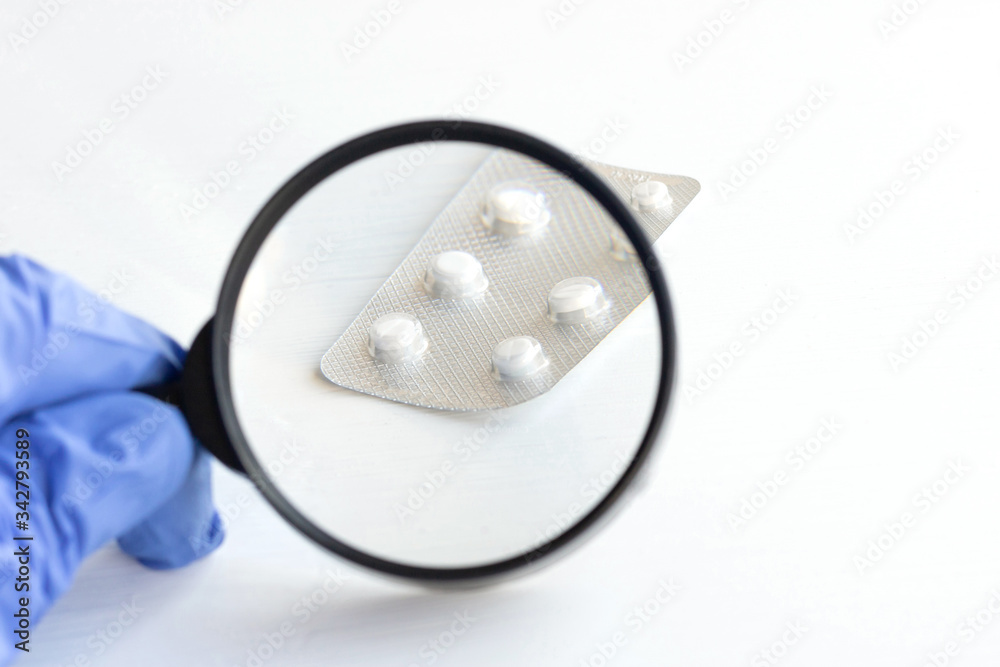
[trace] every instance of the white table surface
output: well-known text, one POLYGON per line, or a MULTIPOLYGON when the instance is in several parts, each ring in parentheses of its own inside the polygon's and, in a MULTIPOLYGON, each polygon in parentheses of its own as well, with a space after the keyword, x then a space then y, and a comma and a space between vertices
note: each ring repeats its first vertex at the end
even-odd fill
POLYGON ((468 98, 473 117, 523 129, 606 162, 699 178, 704 189, 660 242, 675 302, 681 343, 680 390, 737 341, 744 351, 700 396, 679 394, 645 491, 598 537, 554 566, 497 588, 444 595, 381 579, 336 561, 288 528, 246 481, 218 468, 216 502, 232 518, 225 546, 205 561, 177 573, 147 572, 109 545, 85 563, 72 590, 38 626, 25 665, 252 665, 265 637, 290 622, 295 632, 262 665, 427 665, 602 664, 601 650, 621 639, 608 664, 790 665, 895 664, 996 664, 1000 656, 1000 618, 987 609, 1000 584, 998 446, 1000 279, 987 279, 969 300, 958 293, 1000 250, 996 205, 1000 57, 994 32, 1000 8, 989 2, 725 2, 509 2, 489 10, 473 3, 400 0, 389 24, 348 62, 341 45, 388 3, 240 2, 220 15, 222 3, 7 0, 0 11, 0 120, 0 251, 26 253, 98 290, 115 286, 114 301, 188 343, 211 312, 228 257, 255 211, 301 164, 347 138, 387 124, 440 115, 468 98), (114 129, 78 167, 59 179, 51 165, 107 116, 114 129), (180 210, 216 171, 235 159, 241 171, 201 213, 186 221, 180 210), (746 524, 734 530, 726 517, 776 474, 784 482, 746 524), (878 561, 860 571, 857 558, 908 512, 913 519, 878 561), (846 228, 897 180, 895 202, 852 241, 846 228), (897 369, 889 357, 937 313, 945 322, 897 369), (808 463, 787 456, 821 428, 834 419, 837 433, 808 463), (291 118, 270 144, 255 153, 240 146, 279 113, 291 118), (142 82, 148 67, 162 72, 127 118, 115 101, 142 82), (295 603, 321 589, 329 569, 347 580, 308 614, 295 603), (443 654, 428 647, 466 611, 472 624, 443 654), (99 639, 133 600, 142 612, 110 645, 99 639), (768 159, 726 197, 720 188, 749 157, 768 159), (762 333, 753 324, 782 293, 793 305, 762 333), (967 470, 931 502, 918 496, 960 463, 967 470), (44 5, 58 7, 37 32, 23 26, 44 5), (690 63, 677 63, 690 41, 706 44, 690 63), (910 160, 926 150, 937 159, 923 170, 910 160), (652 599, 644 621, 632 610, 652 599))

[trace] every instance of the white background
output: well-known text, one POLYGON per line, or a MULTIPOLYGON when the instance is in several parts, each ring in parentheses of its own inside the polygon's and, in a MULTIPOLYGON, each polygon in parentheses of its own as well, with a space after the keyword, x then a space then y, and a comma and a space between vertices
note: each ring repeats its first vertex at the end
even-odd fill
POLYGON ((249 2, 221 14, 211 2, 67 2, 35 33, 22 22, 40 10, 38 0, 6 0, 0 13, 0 121, 0 251, 26 253, 98 290, 128 282, 113 300, 187 343, 210 313, 230 252, 259 206, 300 165, 351 136, 388 124, 440 115, 475 94, 481 78, 498 82, 495 91, 467 103, 474 117, 517 127, 603 161, 698 178, 704 189, 660 242, 676 304, 681 346, 680 391, 736 340, 746 350, 699 396, 678 395, 663 448, 645 492, 600 536, 551 568, 494 589, 446 595, 388 582, 337 563, 291 531, 245 482, 218 470, 216 500, 233 517, 225 545, 208 560, 176 573, 147 572, 109 546, 86 563, 71 591, 38 627, 26 665, 245 665, 267 635, 289 620, 297 631, 263 665, 429 665, 424 645, 448 629, 454 613, 469 612, 475 622, 434 664, 601 664, 600 647, 620 632, 626 641, 607 664, 761 665, 772 644, 782 665, 921 665, 955 641, 949 664, 988 665, 1000 660, 1000 617, 969 633, 958 625, 984 608, 1000 585, 998 450, 1000 279, 986 280, 970 301, 955 295, 1000 248, 996 208, 1000 7, 990 2, 746 2, 676 3, 590 0, 554 22, 557 2, 505 2, 502 9, 456 0, 408 0, 376 37, 348 61, 342 47, 385 3, 249 2), (241 174, 198 215, 186 221, 179 210, 229 160, 240 160, 241 174), (115 128, 80 166, 59 180, 52 165, 107 116, 115 128), (317 590, 332 567, 352 578, 306 621, 290 614, 295 602, 317 590), (779 470, 789 477, 746 524, 734 530, 726 518, 779 470), (295 116, 288 128, 250 161, 239 146, 281 109, 295 116), (841 424, 835 437, 799 471, 785 457, 815 433, 825 418, 841 424), (158 65, 167 76, 127 118, 116 116, 112 105, 158 65), (846 228, 898 178, 902 193, 862 234, 849 238, 846 228), (781 291, 793 294, 795 304, 758 338, 743 331, 781 291), (889 356, 941 309, 947 321, 896 369, 889 356), (856 560, 908 511, 915 520, 870 568, 856 560), (114 625, 122 603, 136 601, 140 617, 108 648, 93 637, 114 625), (662 579, 680 586, 676 595, 641 624, 626 617, 657 593, 662 579), (969 469, 931 505, 913 499, 947 472, 951 461, 969 469), (739 168, 755 172, 728 197, 720 189, 739 168), (594 141, 609 123, 625 128, 605 147, 594 141), (924 171, 906 163, 927 149, 936 160, 924 171), (774 149, 758 169, 743 162, 766 146, 774 149), (910 9, 886 35, 895 3, 910 9), (935 157, 936 135, 958 136, 935 157), (803 120, 792 133, 782 119, 797 111, 803 120))

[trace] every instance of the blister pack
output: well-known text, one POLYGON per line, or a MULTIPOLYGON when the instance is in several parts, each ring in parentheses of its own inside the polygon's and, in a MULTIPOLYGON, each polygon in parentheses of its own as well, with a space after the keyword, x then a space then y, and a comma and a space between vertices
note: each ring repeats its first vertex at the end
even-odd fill
MULTIPOLYGON (((428 228, 421 240, 321 359, 322 374, 336 385, 386 399, 424 407, 459 411, 497 409, 522 403, 547 392, 585 357, 651 293, 648 278, 624 234, 603 207, 565 175, 516 152, 500 149, 491 153, 428 228)), ((698 192, 700 184, 688 177, 662 175, 587 162, 587 166, 604 178, 618 196, 628 203, 651 243, 658 238, 698 192)))

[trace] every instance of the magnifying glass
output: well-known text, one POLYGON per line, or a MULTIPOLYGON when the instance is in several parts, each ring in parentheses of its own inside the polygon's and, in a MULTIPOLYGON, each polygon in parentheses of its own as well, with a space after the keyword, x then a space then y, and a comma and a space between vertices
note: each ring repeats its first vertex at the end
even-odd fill
POLYGON ((670 396, 675 360, 673 320, 663 272, 633 212, 657 206, 657 188, 642 186, 628 203, 599 175, 563 151, 517 131, 474 122, 430 121, 392 127, 359 137, 321 156, 294 176, 260 211, 237 248, 222 285, 217 311, 193 343, 180 381, 147 391, 181 406, 194 435, 224 464, 249 476, 274 508, 297 529, 330 552, 373 570, 430 583, 487 581, 546 562, 598 526, 621 501, 654 448, 670 396))

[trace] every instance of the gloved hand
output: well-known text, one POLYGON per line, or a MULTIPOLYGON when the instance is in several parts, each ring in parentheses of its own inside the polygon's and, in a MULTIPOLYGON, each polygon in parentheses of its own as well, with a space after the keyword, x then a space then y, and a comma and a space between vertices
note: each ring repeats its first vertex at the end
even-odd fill
POLYGON ((81 560, 114 537, 122 549, 150 568, 181 567, 215 549, 224 538, 220 519, 212 504, 208 454, 194 441, 179 410, 130 389, 174 379, 180 371, 184 351, 155 328, 110 306, 66 277, 51 272, 23 257, 0 257, 0 616, 0 665, 21 653, 14 645, 19 641, 21 598, 25 597, 32 631, 43 614, 69 586, 81 560))

